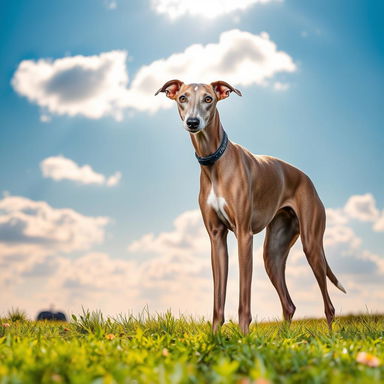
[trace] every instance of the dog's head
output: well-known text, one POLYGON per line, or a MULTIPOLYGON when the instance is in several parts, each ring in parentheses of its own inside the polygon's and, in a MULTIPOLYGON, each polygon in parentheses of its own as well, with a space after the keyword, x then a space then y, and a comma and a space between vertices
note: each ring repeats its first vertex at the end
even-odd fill
POLYGON ((185 84, 179 80, 170 80, 163 85, 155 94, 155 96, 161 92, 165 93, 167 97, 177 102, 178 110, 181 118, 184 124, 184 128, 191 133, 197 133, 203 130, 210 122, 216 110, 216 105, 217 101, 227 98, 232 91, 241 96, 241 92, 233 87, 229 84, 223 81, 218 81, 207 84, 185 84))

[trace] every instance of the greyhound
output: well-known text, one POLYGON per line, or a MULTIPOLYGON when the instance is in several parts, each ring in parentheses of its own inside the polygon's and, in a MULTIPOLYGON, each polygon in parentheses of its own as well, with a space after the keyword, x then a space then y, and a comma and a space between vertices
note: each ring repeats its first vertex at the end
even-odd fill
POLYGON ((212 327, 215 333, 224 322, 224 313, 228 268, 227 234, 229 230, 233 231, 238 241, 238 251, 240 282, 239 303, 238 313, 240 330, 245 334, 249 332, 249 325, 252 321, 250 304, 251 296, 253 236, 266 228, 263 255, 266 271, 280 298, 284 319, 290 323, 296 309, 286 286, 285 275, 286 260, 290 249, 300 235, 304 252, 316 278, 322 294, 327 322, 330 330, 335 316, 335 310, 328 293, 326 277, 342 291, 346 292, 331 270, 326 260, 323 245, 323 238, 326 220, 325 210, 312 182, 302 171, 279 159, 270 156, 254 155, 240 145, 229 141, 227 135, 223 129, 216 106, 218 101, 225 99, 233 92, 240 96, 241 92, 222 80, 206 84, 185 84, 179 80, 169 80, 156 93, 165 92, 167 97, 177 102, 178 111, 185 128, 190 134, 196 157, 201 166, 199 204, 205 226, 211 242, 211 258, 214 286, 214 303, 212 327))

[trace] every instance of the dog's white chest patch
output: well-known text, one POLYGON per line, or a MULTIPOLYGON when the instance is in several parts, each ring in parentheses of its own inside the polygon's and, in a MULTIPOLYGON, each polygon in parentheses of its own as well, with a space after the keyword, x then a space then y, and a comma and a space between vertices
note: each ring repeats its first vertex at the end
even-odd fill
POLYGON ((207 204, 213 208, 216 212, 218 215, 220 219, 225 221, 229 224, 232 224, 231 223, 227 214, 224 208, 226 204, 225 198, 216 196, 213 187, 212 187, 209 195, 207 199, 207 204))

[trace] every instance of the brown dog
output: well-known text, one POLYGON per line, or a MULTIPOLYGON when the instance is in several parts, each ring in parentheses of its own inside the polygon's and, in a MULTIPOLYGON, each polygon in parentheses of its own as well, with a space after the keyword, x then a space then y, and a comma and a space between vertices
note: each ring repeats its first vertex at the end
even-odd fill
POLYGON ((254 155, 240 145, 230 142, 222 127, 216 105, 218 101, 228 97, 232 91, 241 96, 241 92, 222 80, 208 84, 185 84, 178 80, 170 80, 155 93, 165 92, 167 97, 177 102, 178 110, 185 128, 190 134, 197 158, 201 166, 199 203, 204 222, 211 241, 211 256, 214 284, 213 331, 224 323, 224 310, 228 269, 227 234, 229 229, 237 236, 240 277, 239 317, 240 328, 244 333, 248 333, 251 320, 250 299, 251 295, 253 235, 266 228, 266 235, 264 245, 264 261, 267 272, 280 298, 283 310, 284 319, 290 322, 296 309, 288 292, 285 279, 285 267, 288 253, 300 234, 306 257, 315 275, 323 297, 327 321, 330 328, 334 317, 335 311, 328 293, 326 276, 341 290, 346 292, 327 264, 323 248, 323 236, 325 228, 325 210, 311 181, 304 173, 284 161, 268 156, 254 155))

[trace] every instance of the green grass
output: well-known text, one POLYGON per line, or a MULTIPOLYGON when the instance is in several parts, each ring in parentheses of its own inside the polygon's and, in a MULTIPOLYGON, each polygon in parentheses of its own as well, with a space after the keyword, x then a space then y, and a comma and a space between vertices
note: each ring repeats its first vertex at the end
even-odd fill
POLYGON ((278 322, 253 324, 249 335, 244 337, 240 334, 236 325, 231 323, 225 325, 220 333, 213 335, 208 322, 185 318, 175 319, 170 313, 154 316, 144 313, 140 317, 120 316, 116 319, 106 318, 99 312, 86 312, 80 316, 74 316, 70 323, 35 322, 22 319, 13 321, 6 319, 0 319, 0 383, 204 383, 344 383, 384 383, 384 316, 376 315, 350 316, 336 319, 333 332, 329 334, 324 320, 305 320, 293 322, 290 327, 278 322), (379 367, 371 367, 356 361, 359 352, 368 352, 380 359, 379 367))

